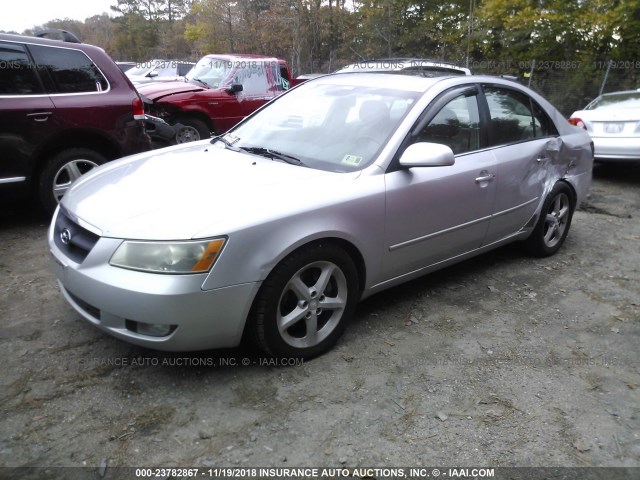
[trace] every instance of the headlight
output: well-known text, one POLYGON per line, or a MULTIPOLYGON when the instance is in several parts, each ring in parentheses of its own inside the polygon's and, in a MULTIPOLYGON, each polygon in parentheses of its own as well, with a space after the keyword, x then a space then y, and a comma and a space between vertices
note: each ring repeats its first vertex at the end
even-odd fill
POLYGON ((183 274, 194 273, 204 273, 209 271, 223 248, 226 239, 220 238, 216 239, 200 241, 165 242, 124 241, 118 248, 109 262, 113 266, 129 269, 157 273, 183 274))

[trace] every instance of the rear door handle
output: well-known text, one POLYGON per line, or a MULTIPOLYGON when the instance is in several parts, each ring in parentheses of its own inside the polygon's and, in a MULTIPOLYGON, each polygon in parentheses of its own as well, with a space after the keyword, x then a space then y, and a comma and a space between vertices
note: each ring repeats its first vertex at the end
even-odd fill
POLYGON ((485 174, 485 175, 478 177, 475 180, 476 183, 488 182, 492 181, 495 177, 495 174, 485 174))
POLYGON ((49 116, 53 114, 53 112, 49 111, 47 112, 40 112, 30 113, 26 115, 28 118, 33 120, 37 122, 44 122, 48 120, 49 116))

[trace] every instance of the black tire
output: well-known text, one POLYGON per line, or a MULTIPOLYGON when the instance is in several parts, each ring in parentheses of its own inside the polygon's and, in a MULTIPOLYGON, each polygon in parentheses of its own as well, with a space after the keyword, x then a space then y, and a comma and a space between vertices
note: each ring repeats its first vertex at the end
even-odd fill
POLYGON ((260 348, 270 355, 279 358, 312 358, 329 350, 343 333, 347 323, 353 315, 359 296, 358 274, 352 259, 344 250, 332 244, 318 243, 294 252, 275 267, 263 284, 254 302, 249 322, 250 334, 260 348), (328 278, 323 287, 318 282, 323 272, 328 278), (284 323, 289 315, 291 324, 285 328, 284 323), (315 335, 311 334, 314 323, 315 335))
POLYGON ((186 143, 205 139, 210 137, 211 133, 209 128, 204 121, 196 118, 190 118, 179 118, 176 124, 176 133, 175 140, 176 144, 186 143))
POLYGON ((544 257, 550 256, 556 253, 560 248, 564 242, 568 234, 575 208, 575 202, 572 189, 565 182, 558 182, 546 198, 541 211, 540 217, 530 237, 525 241, 525 245, 528 251, 535 256, 544 257))
POLYGON ((40 201, 44 209, 47 214, 52 214, 61 198, 75 180, 96 167, 107 162, 107 159, 102 155, 92 150, 83 148, 72 148, 62 151, 50 158, 45 164, 40 173, 38 181, 38 193, 40 201))

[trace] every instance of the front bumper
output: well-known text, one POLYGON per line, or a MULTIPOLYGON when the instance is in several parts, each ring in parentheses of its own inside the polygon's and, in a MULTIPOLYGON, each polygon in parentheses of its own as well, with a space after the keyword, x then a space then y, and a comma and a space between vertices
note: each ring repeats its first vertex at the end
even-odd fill
POLYGON ((172 125, 168 124, 164 119, 147 114, 145 114, 144 124, 146 133, 148 134, 152 141, 167 144, 175 144, 175 141, 177 132, 183 125, 179 123, 172 125))
POLYGON ((209 274, 183 275, 166 275, 132 271, 108 265, 109 259, 121 241, 117 239, 99 238, 85 259, 78 263, 67 256, 54 241, 54 225, 49 232, 49 244, 54 271, 66 300, 83 317, 104 332, 133 344, 164 351, 190 351, 237 346, 240 342, 251 304, 261 282, 252 282, 204 291, 202 285, 209 274), (169 335, 158 337, 139 333, 131 326, 140 323, 155 325, 170 325, 173 329, 169 335))

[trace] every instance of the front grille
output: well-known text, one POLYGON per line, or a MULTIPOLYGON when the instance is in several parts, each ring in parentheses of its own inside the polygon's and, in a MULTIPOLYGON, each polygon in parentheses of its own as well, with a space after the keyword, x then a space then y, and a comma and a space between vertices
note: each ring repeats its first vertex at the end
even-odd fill
POLYGON ((68 257, 76 263, 82 263, 97 242, 100 237, 72 221, 61 208, 56 219, 54 230, 54 241, 57 247, 68 257))

